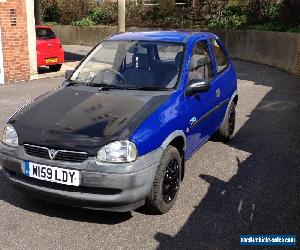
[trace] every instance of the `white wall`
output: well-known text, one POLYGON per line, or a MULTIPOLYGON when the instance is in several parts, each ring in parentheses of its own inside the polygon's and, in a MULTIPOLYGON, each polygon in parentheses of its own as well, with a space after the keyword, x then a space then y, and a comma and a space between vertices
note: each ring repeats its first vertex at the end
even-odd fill
POLYGON ((28 47, 30 64, 30 71, 31 79, 32 79, 36 78, 37 74, 37 63, 36 44, 36 40, 35 25, 34 6, 34 0, 25 0, 26 4, 27 20, 28 43, 28 47))
POLYGON ((4 73, 3 60, 3 56, 2 43, 2 39, 1 26, 0 29, 0 84, 4 84, 4 73))

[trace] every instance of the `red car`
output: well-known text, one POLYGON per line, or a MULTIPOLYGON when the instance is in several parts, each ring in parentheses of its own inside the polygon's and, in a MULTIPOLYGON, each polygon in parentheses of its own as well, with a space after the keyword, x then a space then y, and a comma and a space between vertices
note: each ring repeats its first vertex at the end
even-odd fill
POLYGON ((36 26, 36 35, 37 43, 36 47, 37 53, 37 63, 38 67, 44 66, 48 66, 49 67, 51 71, 59 71, 61 68, 63 62, 64 64, 64 51, 63 49, 60 41, 56 36, 50 27, 46 26, 36 26))

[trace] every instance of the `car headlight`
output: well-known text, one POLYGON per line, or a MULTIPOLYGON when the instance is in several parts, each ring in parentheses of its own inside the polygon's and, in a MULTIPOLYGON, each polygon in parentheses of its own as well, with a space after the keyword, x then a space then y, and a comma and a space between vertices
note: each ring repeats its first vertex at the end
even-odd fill
POLYGON ((18 146, 18 137, 16 131, 12 125, 8 124, 4 126, 2 138, 2 142, 10 146, 18 146))
POLYGON ((97 154, 97 162, 104 162, 121 163, 132 162, 136 160, 137 158, 137 150, 135 144, 131 142, 126 140, 121 140, 123 141, 117 141, 110 143, 99 150, 97 154))

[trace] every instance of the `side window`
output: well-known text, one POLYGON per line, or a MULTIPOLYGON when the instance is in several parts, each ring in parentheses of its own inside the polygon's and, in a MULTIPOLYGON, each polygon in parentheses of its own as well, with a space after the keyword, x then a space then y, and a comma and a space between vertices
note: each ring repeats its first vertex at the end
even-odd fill
POLYGON ((208 45, 206 41, 200 41, 202 42, 198 42, 194 47, 193 50, 189 67, 189 80, 193 80, 208 81, 212 79, 213 77, 213 69, 211 60, 209 52, 208 45))
POLYGON ((218 74, 228 67, 229 63, 229 61, 226 54, 223 49, 220 45, 218 41, 214 39, 212 39, 211 42, 214 54, 215 55, 216 65, 217 72, 218 74))

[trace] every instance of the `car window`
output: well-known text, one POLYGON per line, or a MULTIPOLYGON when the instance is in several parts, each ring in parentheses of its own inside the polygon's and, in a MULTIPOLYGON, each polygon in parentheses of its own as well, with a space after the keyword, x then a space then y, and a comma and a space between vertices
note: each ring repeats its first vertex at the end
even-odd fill
POLYGON ((98 46, 82 63, 72 76, 71 81, 90 86, 108 85, 126 88, 151 89, 171 89, 175 87, 179 78, 180 70, 182 65, 184 48, 184 44, 144 41, 137 41, 131 40, 129 41, 105 41, 98 46))
POLYGON ((177 46, 171 46, 167 44, 159 44, 161 45, 157 45, 157 51, 159 58, 160 61, 165 62, 171 62, 175 63, 175 59, 178 54, 181 53, 182 49, 181 47, 177 46))
POLYGON ((202 41, 200 42, 199 42, 194 46, 191 58, 189 69, 189 81, 193 80, 208 81, 212 79, 213 77, 213 69, 211 60, 209 52, 208 45, 206 41, 202 41))
POLYGON ((218 41, 216 39, 212 39, 211 42, 216 62, 216 69, 218 74, 222 72, 222 71, 228 67, 229 63, 229 61, 226 54, 224 50, 220 45, 218 41))
POLYGON ((52 39, 56 38, 55 34, 54 33, 51 29, 47 28, 37 28, 36 31, 36 35, 37 39, 52 39))

